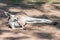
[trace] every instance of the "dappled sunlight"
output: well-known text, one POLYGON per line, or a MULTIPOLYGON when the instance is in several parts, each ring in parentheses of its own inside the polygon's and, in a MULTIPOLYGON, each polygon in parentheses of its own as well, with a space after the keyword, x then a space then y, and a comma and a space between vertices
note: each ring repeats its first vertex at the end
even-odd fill
POLYGON ((19 7, 10 7, 9 10, 11 12, 19 12, 23 10, 19 7))
POLYGON ((39 4, 35 5, 32 5, 28 4, 30 5, 26 4, 22 4, 24 3, 19 4, 15 4, 9 5, 9 8, 8 5, 6 3, 2 2, 0 3, 0 7, 5 9, 7 9, 5 11, 8 10, 8 12, 16 12, 14 13, 22 11, 24 12, 29 16, 39 18, 44 18, 53 20, 53 21, 58 23, 56 25, 52 24, 26 24, 25 28, 23 30, 19 29, 13 29, 9 28, 8 24, 8 20, 6 15, 5 15, 3 10, 2 12, 0 9, 0 39, 3 40, 60 40, 60 8, 59 10, 60 5, 59 7, 54 5, 50 5, 46 4, 47 5, 44 4, 40 5, 42 4, 38 5, 39 4), (5 8, 5 7, 6 7, 7 8, 5 8), (1 25, 1 23, 2 23, 2 24, 1 25))
POLYGON ((4 3, 0 3, 0 7, 3 7, 8 5, 4 3))
POLYGON ((43 13, 35 9, 29 9, 31 10, 26 9, 28 10, 22 10, 30 16, 39 16, 43 15, 43 13))

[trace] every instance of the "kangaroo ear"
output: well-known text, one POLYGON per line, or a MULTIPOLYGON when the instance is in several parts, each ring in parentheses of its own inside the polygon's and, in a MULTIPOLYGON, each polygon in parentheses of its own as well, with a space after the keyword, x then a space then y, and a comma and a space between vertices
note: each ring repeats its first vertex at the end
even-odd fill
POLYGON ((4 12, 7 17, 8 15, 8 18, 11 14, 7 12, 4 12))

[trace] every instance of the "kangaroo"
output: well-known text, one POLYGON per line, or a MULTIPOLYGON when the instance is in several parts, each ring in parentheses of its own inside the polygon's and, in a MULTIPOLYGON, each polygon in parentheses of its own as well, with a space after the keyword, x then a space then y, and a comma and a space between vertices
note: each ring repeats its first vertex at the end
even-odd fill
POLYGON ((20 24, 22 27, 21 29, 24 29, 26 24, 31 23, 43 23, 41 24, 46 23, 52 23, 54 21, 47 19, 39 18, 35 18, 28 16, 25 12, 21 11, 21 12, 14 14, 16 15, 10 14, 7 12, 4 13, 7 15, 8 15, 9 25, 13 28, 11 29, 16 29, 15 26, 20 24), (14 20, 15 20, 15 21, 14 22, 14 20))

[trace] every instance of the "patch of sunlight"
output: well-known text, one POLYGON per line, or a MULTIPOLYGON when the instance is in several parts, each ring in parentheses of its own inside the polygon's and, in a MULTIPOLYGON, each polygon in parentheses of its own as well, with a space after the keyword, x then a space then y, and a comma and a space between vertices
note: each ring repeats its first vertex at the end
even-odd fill
POLYGON ((6 6, 8 5, 4 3, 0 3, 0 7, 6 6))

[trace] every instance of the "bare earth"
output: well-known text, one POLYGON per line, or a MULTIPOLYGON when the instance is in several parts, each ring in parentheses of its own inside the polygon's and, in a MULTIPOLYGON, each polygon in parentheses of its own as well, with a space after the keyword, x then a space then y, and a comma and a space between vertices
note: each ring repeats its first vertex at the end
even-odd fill
MULTIPOLYGON (((0 20, 0 23, 3 23, 3 24, 0 24, 0 40, 60 40, 60 23, 58 23, 57 25, 48 25, 48 24, 27 24, 24 30, 20 30, 20 29, 11 29, 11 28, 9 28, 9 26, 8 27, 6 23, 7 22, 7 19, 6 18, 3 18, 0 20)), ((54 15, 60 17, 60 10, 57 10, 57 9, 55 10, 55 9, 52 10, 52 9, 50 9, 52 7, 48 5, 48 6, 45 5, 46 6, 45 8, 47 8, 46 10, 44 9, 45 11, 42 12, 36 9, 23 9, 24 12, 27 13, 29 16, 54 15), (50 7, 49 10, 48 7, 50 7)), ((16 9, 10 9, 10 10, 14 10, 17 11, 16 9)), ((18 9, 18 12, 20 9, 18 9)), ((43 8, 44 8, 44 7, 43 8)))

